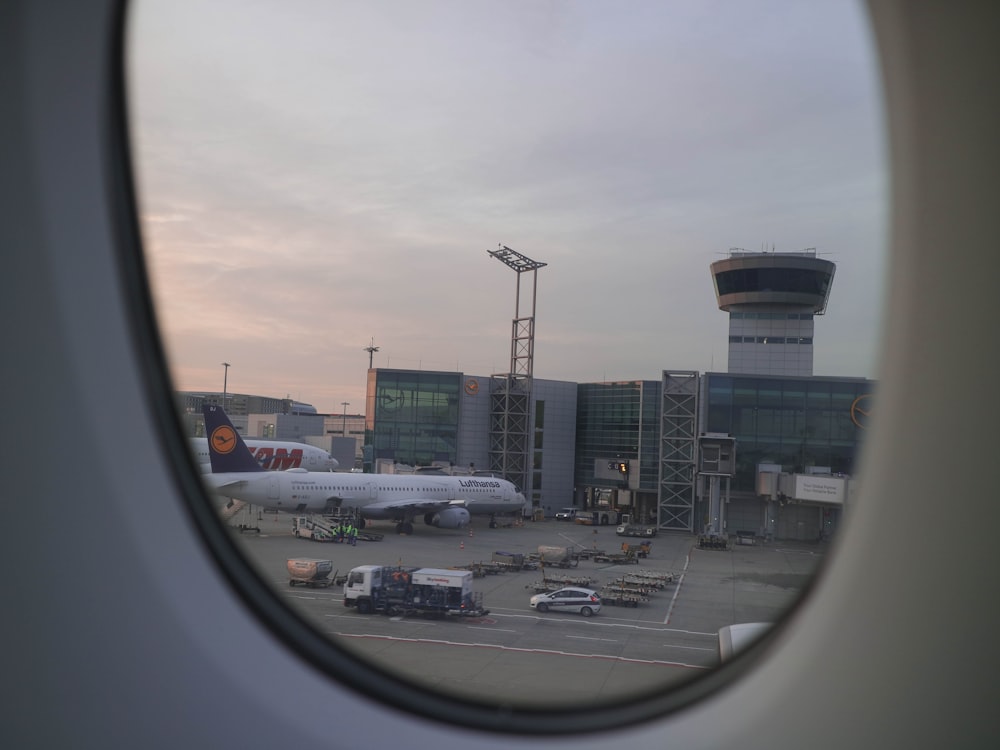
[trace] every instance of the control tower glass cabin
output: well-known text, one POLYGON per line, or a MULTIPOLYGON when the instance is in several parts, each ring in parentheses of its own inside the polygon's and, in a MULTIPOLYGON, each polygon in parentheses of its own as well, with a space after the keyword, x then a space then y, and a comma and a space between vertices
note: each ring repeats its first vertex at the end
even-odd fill
POLYGON ((714 262, 711 267, 719 309, 730 314, 728 357, 728 372, 742 374, 811 376, 813 371, 814 316, 824 314, 835 272, 835 263, 817 257, 814 248, 797 253, 766 253, 732 249, 728 258, 714 262))

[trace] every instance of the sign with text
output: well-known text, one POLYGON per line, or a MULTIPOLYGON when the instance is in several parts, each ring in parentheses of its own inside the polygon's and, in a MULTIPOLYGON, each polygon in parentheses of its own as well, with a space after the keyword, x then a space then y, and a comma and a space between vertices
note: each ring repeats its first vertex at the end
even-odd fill
POLYGON ((794 486, 794 499, 817 502, 844 504, 846 493, 847 477, 816 476, 796 474, 794 486))

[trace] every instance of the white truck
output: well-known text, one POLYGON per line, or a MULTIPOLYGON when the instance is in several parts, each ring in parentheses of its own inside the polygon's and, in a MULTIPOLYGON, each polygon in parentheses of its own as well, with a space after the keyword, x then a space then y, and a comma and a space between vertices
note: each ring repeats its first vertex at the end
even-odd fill
POLYGON ((482 594, 472 590, 473 572, 466 570, 369 565, 363 565, 351 569, 344 585, 344 607, 355 607, 360 614, 380 613, 390 615, 416 614, 441 617, 451 616, 470 617, 485 616, 489 611, 482 606, 482 594))

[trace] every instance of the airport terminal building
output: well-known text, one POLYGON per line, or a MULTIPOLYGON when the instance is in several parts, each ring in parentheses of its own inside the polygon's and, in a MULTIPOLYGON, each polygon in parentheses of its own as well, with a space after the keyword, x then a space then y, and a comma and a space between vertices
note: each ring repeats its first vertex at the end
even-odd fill
MULTIPOLYGON (((733 249, 727 258, 710 265, 719 308, 730 315, 728 371, 707 373, 664 368, 657 379, 590 383, 440 371, 373 368, 368 371, 362 451, 364 471, 434 470, 453 473, 495 473, 513 481, 531 502, 532 514, 552 517, 558 509, 572 505, 582 513, 598 510, 625 513, 664 532, 716 535, 744 534, 768 539, 821 540, 833 534, 852 493, 852 483, 876 384, 869 379, 813 376, 815 318, 825 312, 836 267, 810 249, 799 253, 755 253, 733 249)), ((304 418, 310 410, 282 403, 286 420, 304 418)), ((251 408, 250 402, 233 396, 240 412, 251 408)), ((248 424, 261 424, 248 414, 248 424)))
MULTIPOLYGON (((527 415, 527 472, 508 478, 525 488, 534 508, 550 518, 560 507, 573 506, 582 512, 611 507, 667 531, 728 534, 738 531, 766 538, 814 540, 830 537, 852 492, 852 480, 876 384, 863 378, 813 376, 815 318, 825 312, 835 270, 834 263, 817 257, 814 250, 784 254, 735 251, 711 266, 719 308, 730 315, 728 372, 700 372, 664 369, 659 379, 604 383, 575 383, 532 378, 527 415)), ((386 462, 416 466, 436 465, 459 471, 496 471, 496 410, 490 406, 494 388, 507 386, 497 377, 454 372, 372 369, 368 376, 366 422, 366 467, 386 462)))

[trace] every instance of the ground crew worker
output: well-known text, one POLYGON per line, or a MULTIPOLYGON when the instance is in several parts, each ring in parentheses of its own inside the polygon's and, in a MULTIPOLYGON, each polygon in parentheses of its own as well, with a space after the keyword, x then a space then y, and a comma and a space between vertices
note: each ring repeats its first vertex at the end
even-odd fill
POLYGON ((358 535, 358 530, 356 526, 352 524, 350 527, 350 534, 351 542, 352 546, 356 546, 357 539, 358 535))

